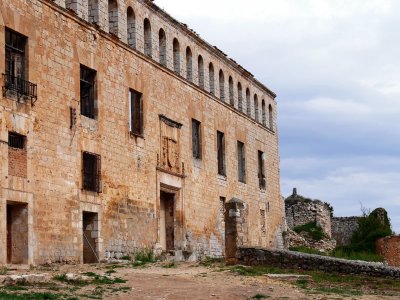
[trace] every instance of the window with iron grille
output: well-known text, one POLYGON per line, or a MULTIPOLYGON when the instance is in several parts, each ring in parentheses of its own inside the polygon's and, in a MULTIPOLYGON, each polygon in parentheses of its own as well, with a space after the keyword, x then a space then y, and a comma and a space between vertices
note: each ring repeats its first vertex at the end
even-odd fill
POLYGON ((262 151, 258 151, 258 173, 259 185, 260 189, 265 190, 266 188, 266 180, 265 173, 264 158, 264 154, 262 151))
POLYGON ((218 174, 221 175, 226 176, 226 172, 225 155, 225 146, 224 133, 217 131, 217 150, 218 170, 218 174))
POLYGON ((239 141, 237 143, 238 165, 238 178, 239 182, 245 183, 246 181, 245 159, 245 144, 239 141))
POLYGON ((202 159, 202 147, 201 128, 201 122, 198 121, 194 119, 192 119, 192 147, 193 157, 197 159, 202 159))
POLYGON ((81 114, 89 118, 95 119, 95 87, 96 71, 81 65, 80 70, 80 96, 81 114))
POLYGON ((22 135, 15 133, 9 132, 8 139, 8 143, 9 147, 17 149, 25 149, 25 141, 26 137, 22 135))
POLYGON ((82 165, 83 189, 89 191, 98 192, 99 194, 102 190, 101 189, 101 156, 91 153, 87 152, 83 152, 82 159, 82 165))
POLYGON ((142 93, 136 91, 132 89, 131 88, 129 92, 130 114, 130 131, 131 133, 136 135, 143 136, 144 132, 143 123, 144 125, 143 118, 143 98, 142 93))
POLYGON ((5 31, 5 62, 6 60, 5 70, 6 76, 12 81, 18 78, 23 79, 25 78, 25 50, 27 41, 26 37, 18 33, 7 28, 5 31))

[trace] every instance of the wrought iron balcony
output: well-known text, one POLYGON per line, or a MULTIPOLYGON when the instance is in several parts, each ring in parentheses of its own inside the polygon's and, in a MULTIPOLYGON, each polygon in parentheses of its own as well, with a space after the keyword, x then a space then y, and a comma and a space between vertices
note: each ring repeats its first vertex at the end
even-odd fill
POLYGON ((8 74, 2 74, 3 81, 3 85, 2 90, 4 98, 8 91, 14 92, 16 94, 18 103, 22 99, 28 98, 31 102, 32 107, 37 99, 37 85, 21 78, 8 74))

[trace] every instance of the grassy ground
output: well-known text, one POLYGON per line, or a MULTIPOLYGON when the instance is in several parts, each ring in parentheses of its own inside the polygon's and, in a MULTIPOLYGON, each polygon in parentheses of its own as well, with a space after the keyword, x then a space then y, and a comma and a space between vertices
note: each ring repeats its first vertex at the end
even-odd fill
POLYGON ((266 274, 298 274, 311 276, 311 279, 299 279, 291 282, 311 294, 317 293, 346 296, 377 295, 382 295, 393 296, 398 295, 400 299, 400 280, 388 278, 381 278, 356 275, 346 275, 322 272, 318 271, 305 271, 282 269, 271 267, 257 266, 253 267, 241 266, 234 266, 230 267, 220 268, 220 270, 229 270, 243 276, 262 276, 266 274))

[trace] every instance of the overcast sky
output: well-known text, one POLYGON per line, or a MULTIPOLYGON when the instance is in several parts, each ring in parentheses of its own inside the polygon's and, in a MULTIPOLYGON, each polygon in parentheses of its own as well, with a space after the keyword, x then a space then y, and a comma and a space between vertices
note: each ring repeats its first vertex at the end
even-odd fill
POLYGON ((400 231, 400 0, 253 0, 249 1, 227 0, 155 0, 156 4, 200 34, 205 40, 221 49, 277 94, 281 166, 281 191, 285 197, 290 195, 293 187, 297 187, 300 194, 312 198, 316 198, 332 203, 335 216, 360 215, 360 203, 367 208, 385 207, 388 211, 395 231, 400 231))

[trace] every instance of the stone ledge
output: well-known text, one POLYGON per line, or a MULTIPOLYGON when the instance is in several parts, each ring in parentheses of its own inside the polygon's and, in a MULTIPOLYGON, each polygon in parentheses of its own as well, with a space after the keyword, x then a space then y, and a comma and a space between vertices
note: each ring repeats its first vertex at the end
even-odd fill
POLYGON ((237 252, 238 258, 237 256, 238 262, 247 265, 263 265, 284 268, 333 272, 345 274, 356 274, 372 276, 385 277, 400 278, 400 268, 389 267, 382 263, 359 261, 353 261, 344 259, 315 255, 290 251, 278 250, 250 247, 240 247, 237 252))

